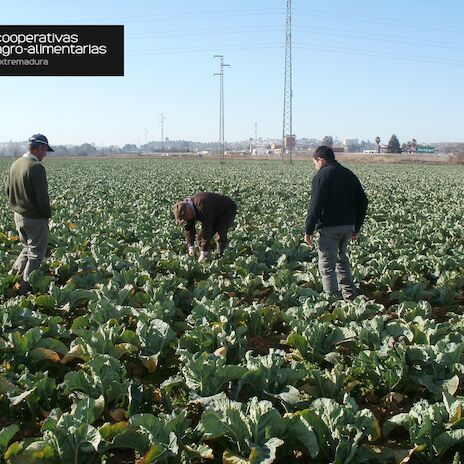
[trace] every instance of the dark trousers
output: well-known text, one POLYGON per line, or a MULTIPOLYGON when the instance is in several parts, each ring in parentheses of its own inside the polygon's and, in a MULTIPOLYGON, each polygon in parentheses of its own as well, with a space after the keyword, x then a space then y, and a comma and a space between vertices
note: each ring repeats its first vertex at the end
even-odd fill
POLYGON ((220 256, 222 255, 229 241, 227 236, 229 228, 231 227, 235 218, 237 211, 237 207, 234 203, 232 206, 225 211, 223 215, 217 218, 213 225, 213 233, 217 234, 216 240, 217 248, 216 252, 220 256))

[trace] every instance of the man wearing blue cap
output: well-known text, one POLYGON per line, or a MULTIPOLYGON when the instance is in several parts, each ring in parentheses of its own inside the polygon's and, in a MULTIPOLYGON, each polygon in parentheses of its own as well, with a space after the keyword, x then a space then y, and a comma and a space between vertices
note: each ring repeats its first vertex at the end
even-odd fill
POLYGON ((53 150, 49 145, 46 137, 41 134, 36 134, 29 138, 28 152, 14 162, 10 168, 6 185, 6 191, 10 205, 14 212, 14 219, 21 243, 23 248, 12 267, 11 273, 15 275, 22 275, 20 293, 24 294, 31 290, 29 282, 29 276, 32 271, 38 269, 46 254, 48 239, 48 222, 51 215, 51 210, 46 173, 44 167, 41 162, 48 152, 53 150))

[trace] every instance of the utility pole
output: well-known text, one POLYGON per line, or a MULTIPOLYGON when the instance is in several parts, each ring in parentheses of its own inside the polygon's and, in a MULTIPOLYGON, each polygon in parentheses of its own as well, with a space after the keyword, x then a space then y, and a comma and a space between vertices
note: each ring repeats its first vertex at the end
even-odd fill
POLYGON ((220 72, 213 75, 220 77, 220 95, 219 128, 219 146, 220 162, 224 163, 225 144, 224 137, 224 68, 227 67, 231 68, 229 64, 224 64, 223 55, 214 55, 214 58, 220 58, 220 72))
POLYGON ((292 131, 292 51, 291 26, 291 0, 287 0, 286 29, 285 58, 284 96, 283 125, 282 150, 282 160, 283 162, 285 153, 288 153, 290 165, 292 162, 292 152, 295 145, 295 137, 292 131))
POLYGON ((255 122, 255 144, 256 146, 258 141, 257 132, 257 122, 255 122))
POLYGON ((159 123, 161 124, 161 150, 164 151, 164 122, 166 118, 165 118, 163 113, 159 113, 160 119, 159 123))

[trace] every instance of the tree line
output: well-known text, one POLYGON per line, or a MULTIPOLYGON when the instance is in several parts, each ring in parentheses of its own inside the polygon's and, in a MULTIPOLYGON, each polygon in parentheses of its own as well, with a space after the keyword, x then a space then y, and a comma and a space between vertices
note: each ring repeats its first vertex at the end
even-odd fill
MULTIPOLYGON (((406 143, 401 144, 397 136, 394 133, 390 138, 386 147, 386 153, 396 153, 409 152, 409 153, 417 151, 417 142, 414 138, 406 143)), ((322 141, 322 145, 333 147, 334 141, 332 136, 325 136, 322 141)), ((356 146, 348 146, 348 151, 352 152, 361 151, 365 149, 361 143, 356 146)), ((375 143, 377 146, 377 152, 380 153, 381 151, 381 140, 378 135, 375 139, 375 143)))

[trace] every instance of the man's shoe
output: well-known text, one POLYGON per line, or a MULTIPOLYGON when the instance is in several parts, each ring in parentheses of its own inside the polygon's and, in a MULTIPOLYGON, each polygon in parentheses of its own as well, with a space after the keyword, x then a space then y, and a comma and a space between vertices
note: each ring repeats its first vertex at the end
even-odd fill
POLYGON ((29 282, 23 281, 21 281, 19 287, 19 293, 17 293, 21 296, 26 296, 27 294, 32 292, 32 288, 29 282))

